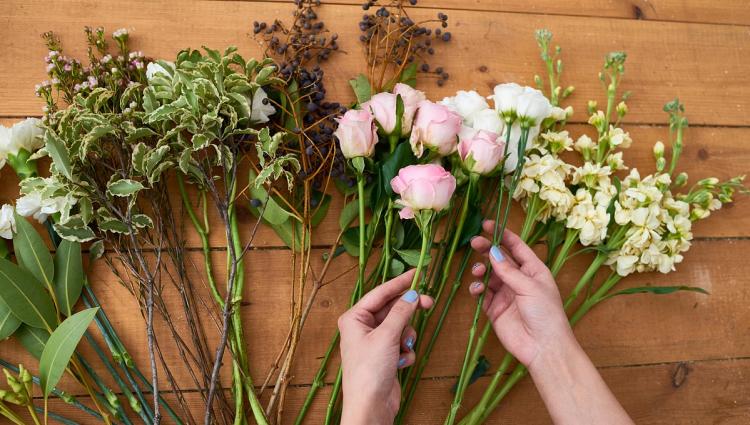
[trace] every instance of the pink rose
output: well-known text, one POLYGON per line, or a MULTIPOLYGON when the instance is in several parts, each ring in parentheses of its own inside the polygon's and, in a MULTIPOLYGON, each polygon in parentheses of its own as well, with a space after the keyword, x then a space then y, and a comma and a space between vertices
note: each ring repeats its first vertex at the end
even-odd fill
POLYGON ((398 175, 391 180, 391 186, 394 192, 402 197, 395 202, 403 207, 398 214, 404 219, 414 218, 414 211, 427 210, 440 211, 448 207, 452 196, 456 188, 456 181, 452 174, 439 165, 433 164, 425 164, 421 165, 412 165, 400 169, 398 175))
POLYGON ((438 104, 426 100, 420 102, 412 130, 410 141, 414 154, 418 157, 422 156, 425 147, 435 151, 441 156, 445 156, 449 155, 455 151, 457 142, 457 135, 460 130, 462 123, 462 119, 460 115, 443 105, 438 104))
POLYGON ((346 158, 363 157, 368 157, 373 154, 375 145, 378 141, 376 129, 373 123, 373 117, 367 110, 348 110, 343 116, 336 119, 338 126, 334 134, 339 141, 340 147, 343 154, 346 158))
POLYGON ((504 143, 498 139, 498 134, 483 130, 476 130, 464 126, 459 134, 459 140, 457 151, 464 165, 470 171, 482 175, 490 174, 497 169, 503 157, 504 149, 504 143))
POLYGON ((395 129, 396 123, 396 105, 397 97, 394 93, 383 92, 382 93, 378 93, 371 97, 370 100, 362 104, 362 108, 371 112, 373 116, 384 132, 387 135, 391 134, 395 129))
POLYGON ((404 107, 404 112, 402 122, 402 135, 408 134, 411 130, 413 119, 420 102, 426 99, 424 92, 417 90, 406 84, 401 83, 397 83, 393 90, 394 94, 401 96, 404 107))

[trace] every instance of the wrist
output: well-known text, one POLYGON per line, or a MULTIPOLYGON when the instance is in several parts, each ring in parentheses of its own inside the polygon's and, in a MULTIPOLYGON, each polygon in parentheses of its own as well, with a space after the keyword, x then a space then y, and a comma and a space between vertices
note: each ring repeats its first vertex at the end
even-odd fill
POLYGON ((344 394, 343 401, 342 418, 340 423, 348 425, 391 425, 393 422, 393 418, 389 418, 383 417, 385 410, 383 404, 379 406, 370 398, 344 394))
POLYGON ((526 366, 533 377, 536 374, 543 374, 548 377, 552 371, 561 371, 567 369, 572 365, 575 364, 580 357, 586 355, 583 351, 570 328, 568 328, 549 340, 548 342, 540 346, 536 357, 526 366))

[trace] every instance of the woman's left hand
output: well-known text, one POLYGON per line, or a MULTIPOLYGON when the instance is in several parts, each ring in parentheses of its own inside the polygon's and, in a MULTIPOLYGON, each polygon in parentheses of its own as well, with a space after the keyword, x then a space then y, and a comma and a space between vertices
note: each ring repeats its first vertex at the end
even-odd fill
POLYGON ((430 308, 433 303, 432 297, 421 295, 412 290, 407 291, 414 276, 413 269, 373 289, 339 318, 338 325, 341 335, 340 345, 343 370, 343 392, 344 402, 341 422, 347 424, 392 424, 400 406, 401 390, 397 375, 398 369, 412 365, 416 359, 413 349, 417 336, 415 331, 410 325, 411 318, 418 308, 430 308))

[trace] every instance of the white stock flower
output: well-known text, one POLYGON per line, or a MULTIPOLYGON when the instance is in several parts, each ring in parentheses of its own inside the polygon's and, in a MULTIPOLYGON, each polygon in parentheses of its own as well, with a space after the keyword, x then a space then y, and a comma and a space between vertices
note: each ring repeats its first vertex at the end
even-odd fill
POLYGON ((0 237, 11 240, 16 230, 16 226, 15 219, 14 210, 13 206, 8 204, 4 204, 0 210, 0 237))
POLYGON ((632 140, 628 132, 626 132, 620 128, 611 126, 608 133, 609 143, 612 148, 617 147, 623 149, 629 148, 632 144, 632 140))
POLYGON ((271 105, 266 92, 262 88, 258 88, 253 95, 251 109, 251 115, 250 119, 252 123, 264 123, 269 121, 269 117, 276 112, 275 108, 271 105))
POLYGON ((574 144, 574 149, 579 152, 583 153, 585 151, 590 150, 595 147, 594 141, 588 136, 584 134, 580 136, 574 144))
POLYGON ((519 182, 514 194, 514 199, 528 201, 531 196, 538 194, 539 199, 545 203, 538 213, 538 220, 543 221, 552 216, 558 219, 563 219, 574 203, 574 197, 564 182, 571 166, 551 154, 540 155, 533 152, 528 158, 524 165, 519 182))
POLYGON ((567 216, 566 227, 580 230, 579 239, 584 246, 597 245, 604 241, 607 235, 608 225, 610 216, 607 212, 607 206, 595 203, 590 192, 587 189, 581 188, 576 192, 575 199, 575 203, 567 216))
POLYGON ((583 184, 589 188, 595 188, 609 183, 609 177, 611 174, 611 170, 609 166, 602 166, 597 163, 586 161, 581 167, 577 167, 573 170, 572 177, 572 184, 583 184))
POLYGON ((467 91, 459 90, 454 97, 447 97, 438 103, 446 106, 461 116, 465 125, 473 128, 475 116, 481 112, 488 109, 489 106, 485 99, 475 91, 467 91))
POLYGON ((629 168, 625 165, 623 158, 623 152, 610 153, 606 158, 605 161, 612 171, 625 170, 629 168))
POLYGON ((554 154, 556 155, 564 151, 572 151, 573 139, 569 135, 568 131, 562 131, 558 132, 548 131, 541 135, 537 140, 543 141, 546 148, 554 154))
POLYGON ((9 128, 0 125, 0 169, 3 166, 10 156, 17 156, 22 148, 27 152, 32 154, 45 145, 43 140, 44 130, 41 126, 41 120, 34 118, 28 118, 14 124, 9 128))

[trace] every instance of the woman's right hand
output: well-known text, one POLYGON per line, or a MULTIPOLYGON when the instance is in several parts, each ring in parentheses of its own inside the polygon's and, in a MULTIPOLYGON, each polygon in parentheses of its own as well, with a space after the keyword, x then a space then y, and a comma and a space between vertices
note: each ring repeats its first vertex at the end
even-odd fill
MULTIPOLYGON (((502 239, 503 250, 492 245, 490 240, 483 236, 477 236, 471 242, 472 248, 490 260, 492 271, 483 307, 502 345, 523 364, 530 367, 541 354, 558 349, 559 344, 575 340, 563 308, 558 288, 549 270, 528 245, 512 232, 506 229, 502 239)), ((481 279, 485 275, 486 267, 484 263, 476 263, 472 269, 473 276, 481 279)), ((470 293, 474 296, 479 296, 485 289, 483 283, 478 281, 470 285, 470 293)), ((492 233, 495 222, 487 220, 482 224, 485 232, 492 233)))

